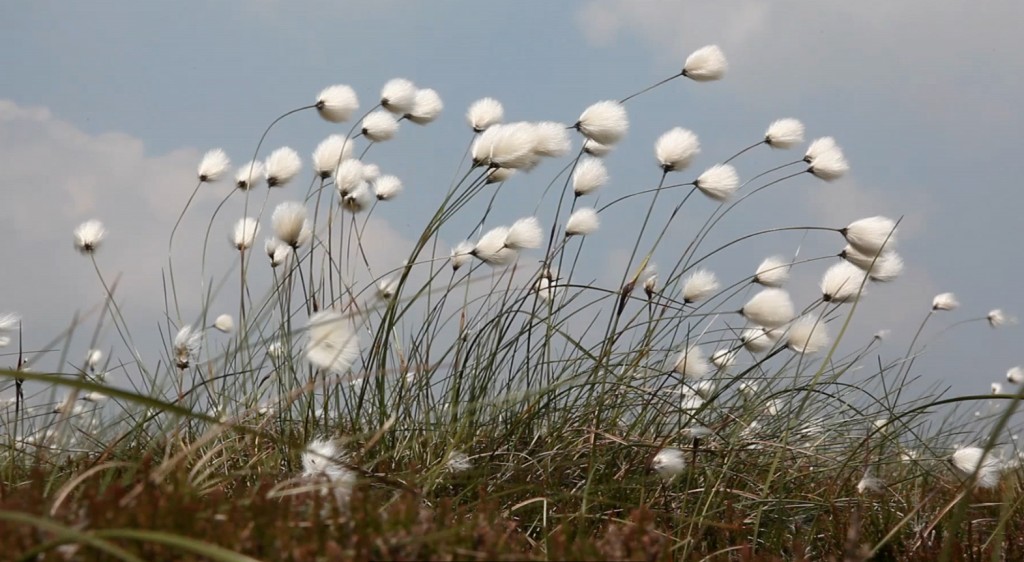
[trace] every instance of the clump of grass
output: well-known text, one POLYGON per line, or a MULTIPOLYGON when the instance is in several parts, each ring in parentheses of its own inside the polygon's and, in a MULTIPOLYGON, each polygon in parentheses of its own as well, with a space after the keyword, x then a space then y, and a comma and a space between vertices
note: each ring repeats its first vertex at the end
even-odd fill
MULTIPOLYGON (((745 170, 743 155, 763 145, 784 151, 804 144, 804 125, 792 117, 771 122, 762 138, 679 184, 671 181, 703 156, 697 134, 674 124, 652 145, 652 176, 616 181, 614 167, 599 160, 626 139, 638 95, 682 76, 702 83, 722 79, 728 65, 721 50, 711 45, 692 53, 679 73, 627 97, 589 104, 576 120, 506 122, 501 102, 487 97, 469 106, 466 147, 451 184, 422 215, 410 247, 372 252, 378 215, 404 195, 407 182, 368 160, 382 142, 400 142, 403 121, 426 127, 445 108, 438 91, 391 79, 362 116, 354 88, 329 85, 312 104, 288 111, 271 123, 209 217, 197 280, 174 274, 176 225, 169 237, 162 358, 138 350, 101 262, 118 238, 93 219, 75 230, 75 246, 94 266, 103 300, 85 362, 69 361, 66 353, 83 320, 78 319, 41 352, 24 353, 19 316, 0 315, 0 344, 19 344, 17 363, 1 373, 15 395, 3 411, 0 548, 21 557, 148 559, 550 559, 908 559, 1008 557, 1020 551, 1018 458, 1007 429, 1024 391, 947 398, 942 392, 912 392, 914 360, 953 327, 983 319, 993 328, 1014 323, 1001 309, 928 333, 929 319, 959 306, 952 293, 937 296, 905 354, 883 354, 881 333, 865 342, 849 342, 848 322, 873 284, 898 281, 904 261, 894 250, 898 220, 877 216, 839 225, 785 226, 719 234, 753 197, 783 183, 836 181, 851 168, 833 137, 819 137, 797 158, 762 171, 745 170), (288 146, 264 153, 276 122, 313 111, 329 123, 353 123, 319 143, 304 195, 301 156, 288 146), (757 266, 728 267, 729 256, 741 245, 786 234, 828 238, 836 249, 808 257, 783 246, 757 266), (632 247, 625 262, 609 271, 592 271, 604 216, 636 213, 635 233, 613 232, 632 247), (231 214, 230 260, 208 259, 219 213, 231 214), (792 272, 824 273, 817 294, 792 294, 786 287, 792 272), (509 188, 529 193, 539 201, 534 215, 508 215, 509 188), (696 227, 689 242, 666 244, 685 214, 696 227), (599 205, 587 199, 645 181, 650 183, 599 205), (198 310, 182 311, 185 292, 201 296, 198 310), (986 406, 971 420, 958 408, 978 401, 986 406), (261 254, 253 249, 260 231, 273 232, 261 254), (269 207, 275 190, 289 190, 288 201, 269 207), (98 351, 107 325, 118 335, 98 351)), ((217 149, 205 154, 180 217, 191 212, 196 191, 231 175, 227 154, 217 149)))

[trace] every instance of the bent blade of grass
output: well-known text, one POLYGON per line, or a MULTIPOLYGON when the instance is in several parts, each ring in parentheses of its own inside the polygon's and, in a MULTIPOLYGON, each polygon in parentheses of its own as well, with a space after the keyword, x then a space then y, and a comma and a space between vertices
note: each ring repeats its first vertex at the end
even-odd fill
POLYGON ((119 559, 131 562, 143 562, 143 560, 118 546, 100 537, 94 532, 82 532, 47 518, 40 517, 17 511, 0 511, 0 520, 33 526, 40 530, 56 535, 58 540, 43 544, 40 548, 34 549, 25 555, 21 560, 34 560, 37 554, 41 554, 50 548, 63 544, 74 543, 81 543, 93 547, 119 559))

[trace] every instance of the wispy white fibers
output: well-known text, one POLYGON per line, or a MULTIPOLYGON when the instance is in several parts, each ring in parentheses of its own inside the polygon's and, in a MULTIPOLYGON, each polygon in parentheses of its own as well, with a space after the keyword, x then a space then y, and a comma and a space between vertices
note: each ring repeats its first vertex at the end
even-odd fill
POLYGON ((708 45, 695 51, 688 56, 684 63, 682 75, 696 81, 710 81, 722 79, 728 67, 727 59, 721 49, 716 45, 708 45))
POLYGON ((410 112, 414 108, 417 89, 411 81, 401 78, 396 78, 388 81, 383 87, 381 91, 380 105, 388 111, 398 115, 403 115, 410 112))
POLYGON ((442 111, 444 106, 442 100, 437 92, 432 89, 426 88, 417 90, 415 95, 412 109, 404 115, 405 118, 418 125, 425 125, 430 123, 436 119, 442 111))
POLYGON ((885 248, 891 248, 895 245, 896 235, 896 223, 891 219, 881 216, 874 216, 854 221, 839 231, 846 239, 848 243, 861 253, 872 256, 879 254, 885 248))
POLYGON ((234 329, 235 325, 234 320, 229 314, 221 314, 214 320, 214 328, 223 333, 231 333, 234 329))
POLYGON ((609 176, 607 170, 602 161, 597 158, 589 157, 587 158, 582 158, 578 163, 572 177, 572 183, 575 196, 579 197, 593 192, 606 184, 609 176))
POLYGON ((603 144, 587 138, 583 145, 583 149, 586 154, 599 158, 604 156, 611 152, 612 147, 608 145, 603 144))
POLYGON ((226 171, 230 168, 230 161, 225 152, 220 149, 214 149, 205 153, 198 167, 197 172, 198 178, 200 182, 214 182, 221 178, 226 171))
POLYGON ((713 272, 703 269, 699 269, 690 275, 683 284, 682 293, 684 303, 688 304, 700 301, 705 299, 716 293, 720 287, 717 277, 713 272))
POLYGON ((995 383, 991 383, 990 388, 991 393, 995 395, 1001 394, 1003 390, 1002 384, 994 382, 995 383))
POLYGON ((1000 473, 1000 462, 993 452, 986 453, 981 447, 961 447, 956 450, 949 459, 952 464, 964 477, 974 475, 977 486, 981 488, 993 488, 998 485, 1000 473))
POLYGON ((359 106, 357 95, 349 85, 332 85, 321 91, 317 98, 315 106, 321 117, 330 122, 338 123, 347 121, 359 106))
POLYGON ((714 352, 711 357, 711 363, 720 370, 724 370, 732 366, 735 362, 737 351, 728 349, 719 349, 714 352))
POLYGON ((333 495, 337 507, 342 508, 347 506, 357 479, 357 473, 347 467, 348 457, 335 440, 321 439, 315 439, 308 444, 301 456, 301 460, 303 469, 302 476, 313 483, 325 486, 320 492, 321 496, 333 495))
POLYGON ((865 277, 865 272, 849 262, 841 261, 828 268, 823 276, 820 285, 822 298, 825 302, 840 303, 847 303, 853 301, 866 292, 866 286, 862 287, 865 277))
POLYGON ((762 261, 757 268, 753 281, 763 286, 778 288, 785 284, 789 277, 791 267, 788 261, 778 256, 770 256, 762 261))
POLYGON ((10 344, 10 337, 6 335, 6 333, 16 331, 21 321, 21 317, 17 314, 13 313, 0 313, 0 348, 5 347, 10 344))
POLYGON ((353 148, 353 142, 342 135, 335 134, 329 136, 319 143, 312 156, 315 171, 321 179, 325 179, 331 176, 342 161, 350 159, 353 148))
POLYGON ((579 208, 571 214, 567 222, 565 230, 565 236, 585 236, 593 233, 599 228, 600 224, 597 212, 594 208, 579 208))
POLYGON ((592 104, 583 111, 574 127, 589 139, 605 145, 614 145, 622 139, 628 130, 629 124, 627 112, 622 104, 614 100, 607 100, 592 104))
POLYGON ((873 281, 884 282, 892 281, 902 274, 904 266, 902 258, 894 251, 886 250, 876 256, 862 253, 851 245, 847 245, 839 256, 866 272, 873 281))
POLYGON ((534 142, 533 151, 535 155, 543 157, 559 157, 565 155, 571 147, 571 142, 569 137, 567 128, 563 124, 555 122, 546 121, 533 124, 534 130, 534 142))
POLYGON ((235 178, 236 187, 241 190, 246 191, 257 187, 264 178, 264 166, 262 162, 258 161, 252 161, 242 166, 236 171, 235 178))
POLYGON ((685 472, 687 466, 685 453, 679 449, 673 448, 665 448, 658 451, 652 460, 651 467, 662 479, 669 480, 685 472))
POLYGON ((450 257, 450 261, 453 271, 456 271, 468 262, 472 256, 472 253, 475 245, 468 241, 463 241, 455 246, 451 251, 450 257))
POLYGON ((804 135, 805 129, 803 124, 799 120, 792 118, 785 118, 774 121, 770 124, 765 134, 765 143, 774 148, 783 149, 791 148, 798 145, 804 141, 804 135))
POLYGON ((767 288, 754 295, 744 306, 740 312, 749 322, 768 328, 775 328, 783 326, 794 318, 794 305, 788 293, 784 290, 776 288, 767 288))
POLYGON ((231 240, 232 245, 238 250, 243 251, 251 248, 260 229, 258 222, 255 218, 249 217, 245 217, 237 221, 232 231, 231 240))
POLYGON ((533 150, 535 145, 536 135, 536 129, 529 123, 511 123, 490 126, 477 137, 472 146, 471 150, 474 166, 489 166, 514 169, 530 167, 536 163, 537 157, 533 150))
POLYGON ((487 173, 487 177, 485 181, 488 184, 501 183, 506 181, 515 174, 515 170, 508 168, 492 168, 487 173))
POLYGON ((728 199, 739 186, 739 177, 734 167, 727 164, 717 164, 708 169, 698 177, 694 184, 703 194, 712 199, 720 202, 728 199))
POLYGON ((1021 384, 1024 380, 1024 367, 1020 366, 1016 366, 1011 368, 1007 372, 1006 377, 1008 381, 1013 384, 1021 384))
POLYGON ((538 248, 541 244, 543 240, 543 232, 539 223, 536 217, 527 217, 518 220, 509 227, 504 243, 505 246, 514 250, 533 249, 538 248))
POLYGON ((181 328, 176 335, 173 342, 173 349, 175 357, 176 365, 179 369, 187 369, 198 356, 202 341, 202 331, 194 330, 191 326, 187 325, 181 328))
POLYGON ((400 179, 392 175, 382 175, 373 182, 373 189, 375 197, 381 201, 389 201, 393 199, 403 191, 403 185, 400 179))
POLYGON ((812 142, 805 154, 804 161, 809 164, 808 171, 823 180, 832 181, 841 177, 849 170, 849 166, 841 149, 832 137, 823 137, 812 142))
POLYGON ((711 366, 702 350, 696 345, 692 345, 678 353, 674 359, 672 365, 673 370, 687 379, 699 380, 705 377, 711 373, 711 366))
POLYGON ((89 220, 80 224, 74 231, 74 245, 77 250, 84 254, 90 254, 96 251, 106 235, 106 231, 102 223, 97 220, 89 220))
POLYGON ((804 316, 793 323, 788 330, 786 337, 786 344, 787 348, 801 355, 817 353, 828 345, 829 337, 824 323, 820 318, 813 316, 804 316))
POLYGON ((267 159, 264 166, 264 172, 266 181, 269 187, 279 187, 285 185, 295 177, 301 169, 301 160, 297 152, 288 147, 282 147, 272 152, 267 159))
POLYGON ((470 253, 475 257, 485 263, 492 266, 504 266, 510 264, 516 260, 519 253, 515 250, 506 246, 505 242, 509 231, 509 227, 496 227, 485 233, 478 241, 470 253))
POLYGON ((372 204, 375 196, 369 184, 364 181, 357 187, 344 196, 339 202, 344 209, 354 214, 362 212, 368 209, 372 204))
POLYGON ((467 120, 474 132, 478 133, 482 132, 491 126, 502 122, 504 116, 504 112, 502 104, 497 99, 486 97, 476 101, 470 105, 466 115, 467 120))
POLYGON ((946 292, 937 295, 933 298, 932 309, 936 311, 951 311, 959 307, 960 303, 954 293, 950 292, 946 292))
POLYGON ((295 201, 286 201, 279 204, 272 214, 271 221, 276 237, 285 244, 293 248, 299 248, 310 236, 307 218, 307 209, 302 203, 295 201))
POLYGON ((777 341, 776 333, 773 331, 769 331, 760 326, 746 329, 740 334, 740 341, 746 350, 752 353, 762 353, 772 347, 777 341))
POLYGON ((398 122, 392 114, 386 111, 374 111, 369 114, 363 119, 361 133, 369 140, 376 143, 386 141, 392 139, 395 135, 399 127, 398 122))
POLYGON ((691 131, 679 127, 675 127, 661 135, 655 144, 655 155, 661 167, 665 172, 680 171, 688 167, 694 158, 700 151, 700 145, 698 137, 691 131))
POLYGON ((998 328, 1007 325, 1015 324, 1017 320, 1002 310, 997 308, 992 310, 987 314, 986 319, 992 328, 998 328))
POLYGON ((320 369, 337 374, 342 374, 347 372, 360 353, 358 338, 351 325, 351 321, 335 310, 324 310, 309 316, 308 335, 309 340, 306 346, 306 359, 314 366, 320 369))
POLYGON ((272 268, 276 268, 286 263, 293 254, 292 247, 275 238, 267 238, 264 246, 265 252, 269 259, 272 268))
POLYGON ((367 182, 372 182, 382 175, 379 166, 375 164, 371 163, 366 163, 364 162, 361 169, 362 171, 363 180, 367 182))
POLYGON ((400 281, 400 277, 396 276, 392 276, 378 281, 377 286, 377 296, 382 300, 386 301, 390 300, 396 296, 400 281))
POLYGON ((339 194, 344 197, 364 183, 365 179, 364 165, 359 159, 347 159, 342 161, 335 171, 334 176, 335 187, 339 194))

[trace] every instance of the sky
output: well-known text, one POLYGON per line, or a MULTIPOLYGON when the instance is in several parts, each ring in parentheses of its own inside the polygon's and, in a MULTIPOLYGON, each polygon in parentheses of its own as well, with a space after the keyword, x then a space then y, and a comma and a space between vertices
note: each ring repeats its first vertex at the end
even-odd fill
MULTIPOLYGON (((606 159, 611 176, 602 201, 654 186, 659 178, 652 147, 659 134, 678 125, 700 134, 703 152, 683 181, 763 137, 764 128, 777 117, 797 117, 806 124, 809 138, 831 135, 841 144, 853 168, 848 176, 829 184, 805 176, 777 188, 723 224, 713 242, 778 224, 842 227, 856 218, 880 214, 902 219, 898 247, 908 266, 904 276, 891 285, 873 287, 854 318, 856 334, 891 328, 890 357, 899 357, 938 292, 954 291, 963 307, 935 319, 930 334, 955 321, 984 317, 993 307, 1024 315, 1020 229, 1024 160, 1020 156, 1024 90, 1024 5, 1014 0, 932 2, 925 0, 832 3, 783 1, 690 2, 610 0, 490 2, 469 1, 235 0, 159 3, 112 0, 84 3, 39 0, 8 5, 0 25, 0 172, 6 193, 0 211, 1 310, 22 314, 27 348, 41 348, 74 318, 103 302, 92 263, 72 249, 71 232, 82 221, 98 217, 110 233, 96 260, 108 281, 119 278, 118 297, 143 346, 160 346, 168 235, 193 188, 196 165, 205 150, 222 147, 237 165, 249 160, 265 125, 287 110, 310 104, 325 85, 350 84, 368 108, 387 79, 403 76, 440 92, 446 107, 439 121, 423 128, 404 123, 396 139, 374 148, 370 159, 404 180, 407 192, 373 219, 369 252, 382 264, 408 251, 428 208, 434 208, 450 183, 471 135, 463 116, 470 102, 488 95, 503 101, 508 120, 553 120, 571 124, 590 102, 620 98, 679 71, 686 54, 706 44, 719 44, 731 62, 726 79, 705 85, 677 79, 629 103, 631 126, 627 139, 606 159)), ((924 380, 964 393, 983 393, 1011 367, 1024 362, 1021 326, 995 331, 977 321, 948 332, 915 366, 924 380)), ((210 214, 231 186, 222 183, 203 187, 183 221, 174 251, 183 307, 197 313, 197 258, 210 214)), ((837 237, 792 235, 757 240, 709 264, 725 279, 749 275, 761 258, 774 253, 814 256, 839 250, 837 237)), ((647 200, 603 217, 603 229, 586 241, 595 258, 580 271, 615 286, 631 245, 615 233, 637 228, 647 200)), ((346 130, 305 111, 275 126, 261 155, 278 146, 293 146, 305 159, 323 137, 346 130)), ((548 162, 502 194, 500 222, 535 212, 549 225, 554 211, 538 204, 538 192, 560 167, 548 162)), ((761 148, 737 163, 745 176, 803 156, 761 148)), ((712 207, 701 200, 670 231, 664 262, 712 207)), ((234 258, 223 238, 235 217, 228 212, 213 224, 212 265, 234 258)), ((809 300, 825 265, 819 262, 794 272, 793 293, 809 300)), ((302 185, 271 194, 270 203, 300 197, 302 185)), ((441 236, 451 245, 467 235, 455 225, 441 236)), ((78 337, 68 357, 82 357, 90 338, 78 337)), ((117 334, 106 329, 99 344, 116 345, 117 334)))

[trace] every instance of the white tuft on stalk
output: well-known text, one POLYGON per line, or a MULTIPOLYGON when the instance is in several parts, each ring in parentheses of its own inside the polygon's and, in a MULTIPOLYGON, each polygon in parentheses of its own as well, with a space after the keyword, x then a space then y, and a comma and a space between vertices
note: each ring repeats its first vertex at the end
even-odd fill
POLYGON ((474 244, 468 241, 463 241, 455 246, 451 251, 450 260, 453 271, 456 271, 470 260, 474 248, 474 244))
POLYGON ((673 448, 665 448, 658 451, 651 463, 651 468, 661 476, 664 480, 669 480, 685 472, 687 465, 685 453, 679 449, 673 448))
POLYGON ((863 254, 874 256, 878 254, 885 248, 891 248, 895 245, 896 237, 896 222, 884 216, 873 216, 852 222, 840 231, 850 245, 863 254))
POLYGON ((848 261, 840 261, 829 268, 823 276, 820 285, 823 302, 848 303, 854 301, 866 292, 865 277, 865 272, 848 261))
POLYGON ((381 201, 389 201, 393 199, 403 191, 403 185, 400 179, 392 175, 384 175, 376 179, 373 183, 373 191, 376 198, 381 201))
POLYGON ((830 137, 826 137, 830 142, 819 144, 816 148, 812 143, 813 153, 810 148, 805 156, 805 161, 809 162, 808 172, 817 177, 826 181, 833 181, 845 175, 849 170, 849 165, 841 149, 830 137))
POLYGON ((571 214, 566 224, 565 231, 565 236, 586 236, 596 231, 600 227, 600 222, 597 212, 594 208, 587 207, 578 209, 571 214))
POLYGON ((438 93, 435 90, 428 88, 417 90, 415 95, 412 109, 403 115, 405 118, 418 125, 425 125, 430 123, 438 117, 444 108, 443 103, 438 93))
POLYGON ((346 122, 359 107, 358 98, 354 90, 349 85, 332 85, 321 91, 317 97, 315 106, 320 116, 330 122, 337 123, 346 122))
POLYGON ((802 355, 818 353, 828 345, 829 338, 826 327, 820 318, 812 316, 804 316, 794 322, 789 329, 786 336, 786 347, 794 352, 802 355))
POLYGON ((186 325, 181 328, 176 335, 173 342, 173 349, 176 367, 183 370, 187 369, 198 356, 202 341, 202 331, 195 331, 192 326, 186 325))
POLYGON ((1003 311, 1002 309, 993 309, 987 314, 986 319, 989 324, 992 328, 997 328, 1002 326, 1015 324, 1017 320, 1003 311))
POLYGON ((727 200, 735 191, 739 185, 739 177, 734 167, 727 164, 717 164, 708 169, 698 177, 694 184, 702 193, 713 200, 721 202, 727 200))
POLYGON ((951 311, 959 307, 960 304, 954 293, 950 292, 945 292, 935 296, 932 303, 932 311, 951 311))
POLYGON ((754 295, 744 306, 740 312, 747 320, 755 324, 769 328, 781 327, 794 318, 794 305, 788 293, 784 290, 776 288, 767 288, 754 295))
POLYGON ((342 161, 335 171, 334 176, 335 187, 340 196, 344 197, 357 188, 365 181, 365 176, 364 165, 359 159, 347 159, 342 161))
POLYGON ((567 128, 563 124, 555 122, 546 121, 533 124, 534 130, 534 145, 532 150, 535 155, 543 157, 559 157, 565 155, 571 147, 571 141, 568 134, 567 128))
POLYGON ((724 370, 730 367, 735 363, 737 352, 736 350, 724 349, 719 349, 713 353, 710 360, 713 365, 720 370, 724 370))
POLYGON ((746 350, 752 353, 761 353, 771 348, 777 341, 776 335, 774 331, 769 331, 760 326, 746 329, 740 334, 740 341, 746 350))
POLYGON ((302 203, 295 201, 286 201, 279 204, 275 209, 271 218, 273 229, 277 238, 286 245, 292 248, 298 248, 306 241, 309 228, 307 217, 307 209, 302 203))
POLYGON ((96 251, 106 235, 106 231, 102 223, 97 220, 89 220, 79 225, 74 231, 74 245, 77 250, 84 254, 91 254, 96 251))
POLYGON ((243 251, 252 247, 260 229, 257 219, 250 217, 244 217, 236 222, 232 232, 231 241, 232 245, 239 251, 243 251))
POLYGON ((399 115, 403 115, 410 112, 414 108, 417 89, 413 82, 402 78, 396 78, 388 81, 383 87, 381 91, 380 105, 389 112, 399 115))
POLYGON ((1020 366, 1016 366, 1009 369, 1006 374, 1007 381, 1013 384, 1021 384, 1024 380, 1024 367, 1020 366))
POLYGON ((695 51, 688 56, 683 65, 682 75, 695 81, 712 81, 722 79, 728 67, 727 59, 721 49, 716 45, 708 45, 695 51))
POLYGON ((467 120, 475 133, 480 133, 487 129, 491 126, 502 122, 504 115, 504 110, 502 104, 494 98, 486 97, 471 103, 466 115, 467 120))
POLYGON ((719 290, 720 285, 716 276, 713 272, 703 269, 699 269, 689 276, 683 285, 682 292, 683 302, 689 304, 703 300, 715 294, 719 290))
POLYGON ((496 227, 484 234, 478 241, 471 251, 470 254, 491 266, 502 266, 509 265, 517 259, 518 255, 517 251, 506 246, 505 242, 509 232, 509 227, 496 227))
POLYGON ((536 217, 526 217, 518 220, 510 226, 504 243, 506 247, 514 250, 533 249, 538 248, 543 241, 543 232, 539 223, 536 217))
POLYGON ((392 139, 398 131, 399 126, 398 122, 392 114, 386 111, 374 111, 369 114, 363 119, 362 124, 361 133, 370 141, 376 143, 383 142, 392 139))
POLYGON ((667 172, 682 171, 690 165, 693 159, 700 151, 700 145, 698 137, 691 131, 680 127, 676 127, 661 135, 655 143, 655 155, 663 171, 667 172))
POLYGON ((698 380, 703 378, 710 374, 711 370, 711 366, 700 347, 696 345, 692 345, 677 354, 672 363, 672 367, 675 372, 683 376, 684 379, 698 380))
POLYGON ((342 198, 339 202, 343 209, 355 214, 365 211, 371 206, 375 198, 375 196, 369 184, 364 181, 358 186, 342 198))
POLYGON ((804 141, 804 126, 799 120, 792 118, 782 118, 771 123, 765 133, 765 137, 764 142, 773 148, 784 149, 792 148, 804 141))
POLYGON ((587 154, 599 158, 604 156, 612 151, 612 147, 587 138, 583 145, 583 151, 587 154))
POLYGON ((301 169, 301 160, 297 152, 288 147, 282 147, 272 152, 268 157, 264 166, 264 173, 266 181, 269 187, 278 187, 283 186, 293 179, 297 175, 301 169))
POLYGON ((572 177, 572 183, 575 196, 578 197, 589 194, 602 187, 607 183, 609 177, 607 170, 602 161, 596 158, 591 157, 581 159, 578 163, 572 177))
POLYGON ((245 191, 255 188, 264 180, 264 166, 262 162, 258 161, 252 161, 242 166, 236 171, 235 178, 235 184, 238 189, 245 191))
POLYGON ((384 301, 388 301, 394 298, 397 294, 398 286, 399 288, 400 277, 396 276, 380 280, 377 284, 377 297, 384 301))
POLYGON ((777 256, 770 256, 762 261, 757 268, 752 282, 768 287, 779 288, 787 282, 789 278, 791 265, 784 258, 777 256))
POLYGON ((306 346, 306 359, 316 368, 336 374, 345 374, 360 354, 358 338, 352 327, 350 320, 346 318, 339 312, 329 309, 315 313, 309 317, 308 330, 309 341, 306 346))
POLYGON ((978 447, 960 447, 950 456, 950 462, 964 476, 974 476, 976 485, 981 488, 993 488, 998 485, 1000 474, 1000 461, 992 452, 986 454, 984 450, 978 447))
POLYGON ((614 99, 593 103, 582 112, 574 127, 582 134, 589 139, 605 145, 614 145, 623 138, 627 131, 629 126, 628 116, 624 106, 614 99))
POLYGON ((474 166, 486 166, 515 169, 522 168, 527 168, 535 165, 538 158, 533 150, 536 143, 536 129, 529 123, 498 124, 485 129, 477 138, 472 145, 471 152, 474 166))
POLYGON ((335 134, 329 136, 320 142, 313 153, 312 158, 314 168, 319 178, 324 179, 329 178, 335 171, 341 162, 350 159, 353 148, 353 142, 342 135, 335 134))
POLYGON ((223 333, 230 333, 234 330, 235 324, 231 315, 227 314, 220 314, 215 320, 213 325, 215 329, 223 333))
POLYGON ((221 149, 214 149, 205 153, 198 167, 197 172, 198 178, 200 182, 214 182, 221 178, 226 171, 230 168, 230 161, 225 152, 221 149))

